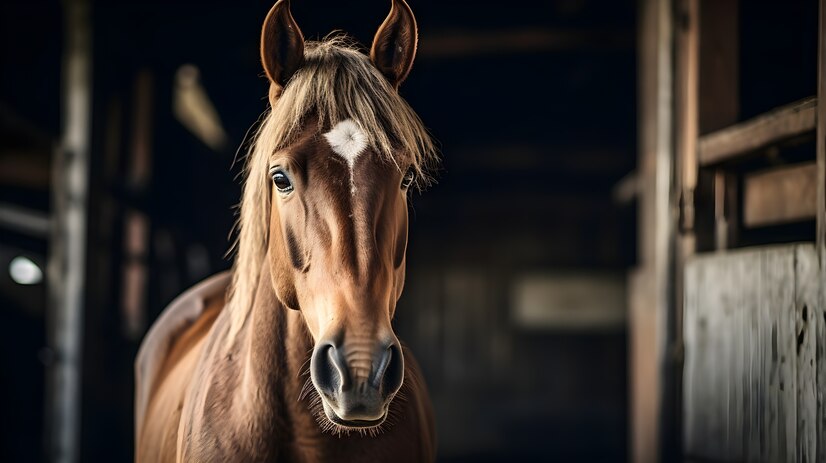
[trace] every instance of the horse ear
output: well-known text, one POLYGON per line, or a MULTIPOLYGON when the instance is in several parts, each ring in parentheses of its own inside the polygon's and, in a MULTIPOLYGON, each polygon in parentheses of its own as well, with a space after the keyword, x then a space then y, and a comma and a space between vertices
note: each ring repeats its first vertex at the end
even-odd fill
POLYGON ((386 77, 396 89, 408 75, 412 67, 417 47, 417 24, 412 11, 404 0, 392 0, 392 6, 389 14, 379 28, 374 38, 370 54, 372 62, 386 77))
POLYGON ((298 26, 290 13, 290 0, 278 0, 268 13, 263 25, 261 37, 261 57, 264 69, 269 79, 278 92, 286 85, 289 80, 302 64, 304 56, 304 38, 298 26))

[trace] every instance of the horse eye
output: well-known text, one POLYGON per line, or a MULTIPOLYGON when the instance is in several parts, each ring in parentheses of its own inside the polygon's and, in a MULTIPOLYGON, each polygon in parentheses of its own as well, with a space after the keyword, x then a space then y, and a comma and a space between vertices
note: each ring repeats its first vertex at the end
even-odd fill
POLYGON ((271 172, 272 179, 275 185, 279 192, 284 193, 288 193, 292 191, 293 187, 289 179, 283 171, 279 170, 275 170, 271 172))
POLYGON ((412 184, 415 179, 415 173, 411 167, 406 173, 403 178, 401 186, 402 189, 408 189, 412 184))

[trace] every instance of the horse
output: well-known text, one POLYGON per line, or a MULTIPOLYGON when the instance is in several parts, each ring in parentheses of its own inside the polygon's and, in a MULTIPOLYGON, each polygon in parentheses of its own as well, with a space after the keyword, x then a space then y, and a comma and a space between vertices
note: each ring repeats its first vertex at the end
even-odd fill
POLYGON ((339 35, 306 42, 291 13, 289 0, 278 0, 266 16, 261 33, 261 60, 269 83, 268 108, 250 144, 246 159, 233 267, 187 290, 167 307, 145 336, 135 362, 135 458, 137 462, 324 461, 431 461, 436 457, 433 410, 421 371, 409 349, 400 344, 391 324, 404 283, 407 241, 409 191, 426 186, 439 159, 428 131, 397 89, 409 74, 415 57, 418 36, 415 17, 405 0, 392 0, 391 11, 376 33, 368 56, 352 39, 339 35))

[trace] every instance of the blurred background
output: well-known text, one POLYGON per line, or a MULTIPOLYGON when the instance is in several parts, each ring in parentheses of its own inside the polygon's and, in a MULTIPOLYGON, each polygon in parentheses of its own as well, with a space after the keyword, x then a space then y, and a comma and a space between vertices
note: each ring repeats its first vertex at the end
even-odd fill
MULTIPOLYGON (((414 70, 400 90, 440 143, 443 161, 436 186, 412 197, 407 282, 394 323, 423 366, 437 414, 440 461, 556 460, 561 461, 671 461, 682 452, 680 284, 681 229, 681 148, 698 136, 690 124, 698 63, 709 63, 699 82, 736 83, 707 98, 724 108, 702 111, 723 116, 698 130, 708 133, 817 92, 817 0, 794 0, 779 10, 770 1, 721 1, 720 11, 697 12, 698 0, 650 0, 444 1, 410 0, 419 23, 420 45, 414 70), (703 13, 722 39, 710 45, 697 38, 695 21, 703 13)), ((133 359, 143 334, 164 307, 185 288, 232 265, 227 253, 241 185, 239 158, 247 147, 248 135, 266 107, 267 82, 259 62, 259 33, 272 0, 133 1, 5 0, 0 6, 0 437, 0 461, 72 461, 56 457, 67 448, 82 461, 129 461, 133 450, 133 359)), ((342 29, 367 46, 389 10, 389 0, 294 0, 291 11, 308 39, 342 29)), ((712 231, 697 235, 695 251, 815 239, 815 212, 761 222, 719 246, 720 201, 696 207, 697 227, 712 231)), ((814 159, 814 116, 787 151, 761 154, 735 166, 728 158, 697 168, 700 188, 721 176, 742 187, 726 199, 742 201, 749 172, 814 159)), ((725 223, 746 223, 741 211, 725 223)))

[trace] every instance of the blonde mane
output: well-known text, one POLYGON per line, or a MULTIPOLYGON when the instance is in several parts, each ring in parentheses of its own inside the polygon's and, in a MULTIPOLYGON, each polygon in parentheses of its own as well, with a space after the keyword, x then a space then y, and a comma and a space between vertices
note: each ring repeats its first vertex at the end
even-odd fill
POLYGON ((226 305, 230 318, 229 346, 242 327, 252 305, 255 289, 267 250, 271 186, 268 173, 269 158, 274 152, 287 146, 302 128, 309 116, 317 117, 319 129, 349 118, 358 122, 369 137, 370 147, 401 169, 409 166, 416 174, 416 184, 420 189, 430 183, 429 170, 437 164, 438 158, 431 138, 417 115, 357 46, 345 37, 338 36, 306 43, 304 63, 291 79, 257 131, 246 160, 243 191, 235 247, 237 251, 229 297, 226 305))

